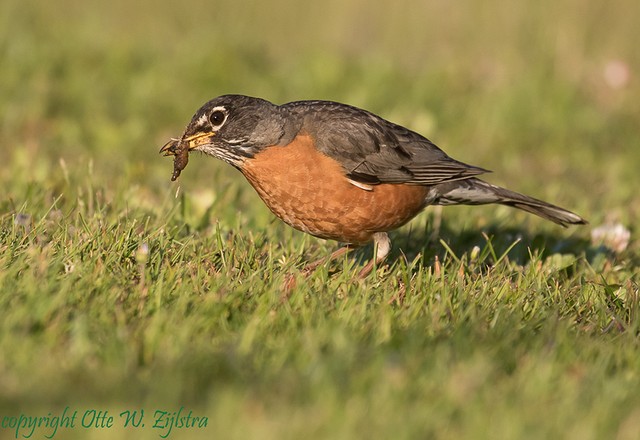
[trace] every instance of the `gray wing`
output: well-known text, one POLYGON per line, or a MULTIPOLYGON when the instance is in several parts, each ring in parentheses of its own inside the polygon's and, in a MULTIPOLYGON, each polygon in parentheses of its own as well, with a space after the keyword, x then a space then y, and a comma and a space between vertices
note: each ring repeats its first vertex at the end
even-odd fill
POLYGON ((433 185, 445 182, 466 179, 490 171, 454 160, 429 140, 417 133, 383 119, 367 111, 347 105, 326 101, 299 101, 283 105, 293 113, 297 113, 303 118, 302 130, 308 132, 314 138, 319 150, 341 163, 348 177, 356 181, 369 184, 388 183, 407 183, 423 185, 433 185))

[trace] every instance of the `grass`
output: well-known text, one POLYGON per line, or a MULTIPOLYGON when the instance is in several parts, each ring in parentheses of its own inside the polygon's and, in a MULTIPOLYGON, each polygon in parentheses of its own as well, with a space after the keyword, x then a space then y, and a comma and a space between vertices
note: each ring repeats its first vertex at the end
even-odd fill
MULTIPOLYGON (((305 5, 300 2, 147 2, 8 2, 0 5, 0 152, 0 381, 0 417, 55 415, 67 406, 81 414, 93 408, 115 415, 115 427, 59 429, 54 438, 212 438, 640 438, 639 245, 634 238, 640 224, 637 165, 640 160, 640 100, 634 2, 540 2, 535 5, 472 1, 465 5, 407 0, 376 8, 361 0, 305 5), (238 173, 211 158, 194 156, 177 184, 170 183, 171 161, 156 154, 166 139, 179 133, 199 104, 228 91, 260 96, 279 102, 310 98, 333 99, 361 106, 426 134, 455 158, 495 170, 490 180, 573 209, 590 220, 589 226, 565 230, 502 206, 429 209, 391 236, 395 246, 387 265, 363 281, 353 277, 372 249, 366 249, 302 279, 287 301, 280 298, 284 277, 334 250, 337 244, 308 237, 277 222, 238 173), (633 233, 629 247, 618 254, 590 241, 591 229, 608 221, 621 221, 633 233), (152 429, 154 410, 177 411, 181 406, 209 419, 207 428, 152 429), (121 411, 145 409, 145 428, 122 428, 121 411), (619 61, 631 71, 630 81, 618 87, 603 72, 619 61)), ((2 426, 0 437, 13 438, 16 430, 2 426)), ((41 426, 32 439, 52 434, 41 426)))

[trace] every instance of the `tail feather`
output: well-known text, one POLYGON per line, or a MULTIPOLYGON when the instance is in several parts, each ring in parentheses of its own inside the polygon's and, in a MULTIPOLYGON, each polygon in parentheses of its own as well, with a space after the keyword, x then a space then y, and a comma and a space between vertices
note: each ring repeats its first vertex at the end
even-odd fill
POLYGON ((578 215, 567 210, 549 203, 488 183, 476 178, 470 178, 464 180, 448 182, 432 187, 427 200, 428 204, 439 205, 455 205, 459 204, 470 205, 475 205, 496 203, 514 207, 529 212, 556 223, 565 227, 572 224, 584 224, 588 222, 578 215))

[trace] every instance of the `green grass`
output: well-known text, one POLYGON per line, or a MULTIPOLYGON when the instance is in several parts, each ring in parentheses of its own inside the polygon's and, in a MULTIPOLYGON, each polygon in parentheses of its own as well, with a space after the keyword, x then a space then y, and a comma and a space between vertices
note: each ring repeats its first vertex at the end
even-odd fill
MULTIPOLYGON (((640 225, 640 104, 637 2, 543 1, 536 4, 472 1, 465 5, 407 0, 374 7, 363 0, 321 2, 161 2, 6 2, 0 6, 0 241, 0 424, 5 416, 58 414, 67 405, 73 410, 102 409, 116 416, 114 428, 59 430, 54 438, 156 438, 167 431, 150 428, 155 408, 177 411, 181 406, 209 419, 207 429, 173 430, 167 438, 613 438, 640 439, 640 246, 635 238, 640 225), (207 99, 228 92, 261 96, 276 102, 312 98, 337 100, 364 107, 429 136, 455 158, 496 171, 487 179, 575 210, 592 224, 566 230, 503 206, 429 209, 391 236, 395 246, 387 265, 363 281, 354 277, 372 249, 361 250, 299 281, 296 290, 283 302, 281 286, 285 278, 338 246, 292 230, 274 218, 237 171, 208 157, 194 155, 177 184, 169 182, 173 163, 156 153, 165 140, 180 133, 194 111, 207 99), (591 229, 608 221, 620 221, 633 233, 629 248, 617 254, 590 242, 591 229), (604 68, 620 59, 631 71, 629 83, 618 89, 606 84, 604 68), (121 411, 142 408, 148 413, 146 428, 122 429, 121 411)), ((14 438, 15 430, 2 427, 0 438, 14 438)), ((42 438, 52 431, 39 427, 31 438, 42 438)))

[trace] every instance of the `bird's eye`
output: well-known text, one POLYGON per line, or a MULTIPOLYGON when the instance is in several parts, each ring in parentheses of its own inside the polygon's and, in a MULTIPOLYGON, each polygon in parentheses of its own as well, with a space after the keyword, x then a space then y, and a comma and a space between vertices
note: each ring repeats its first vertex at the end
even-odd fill
POLYGON ((215 130, 221 127, 224 123, 226 119, 226 114, 223 110, 219 109, 214 109, 210 115, 209 120, 215 130))
POLYGON ((214 112, 213 112, 210 118, 210 121, 215 125, 219 125, 224 119, 224 113, 221 111, 216 111, 214 112))

